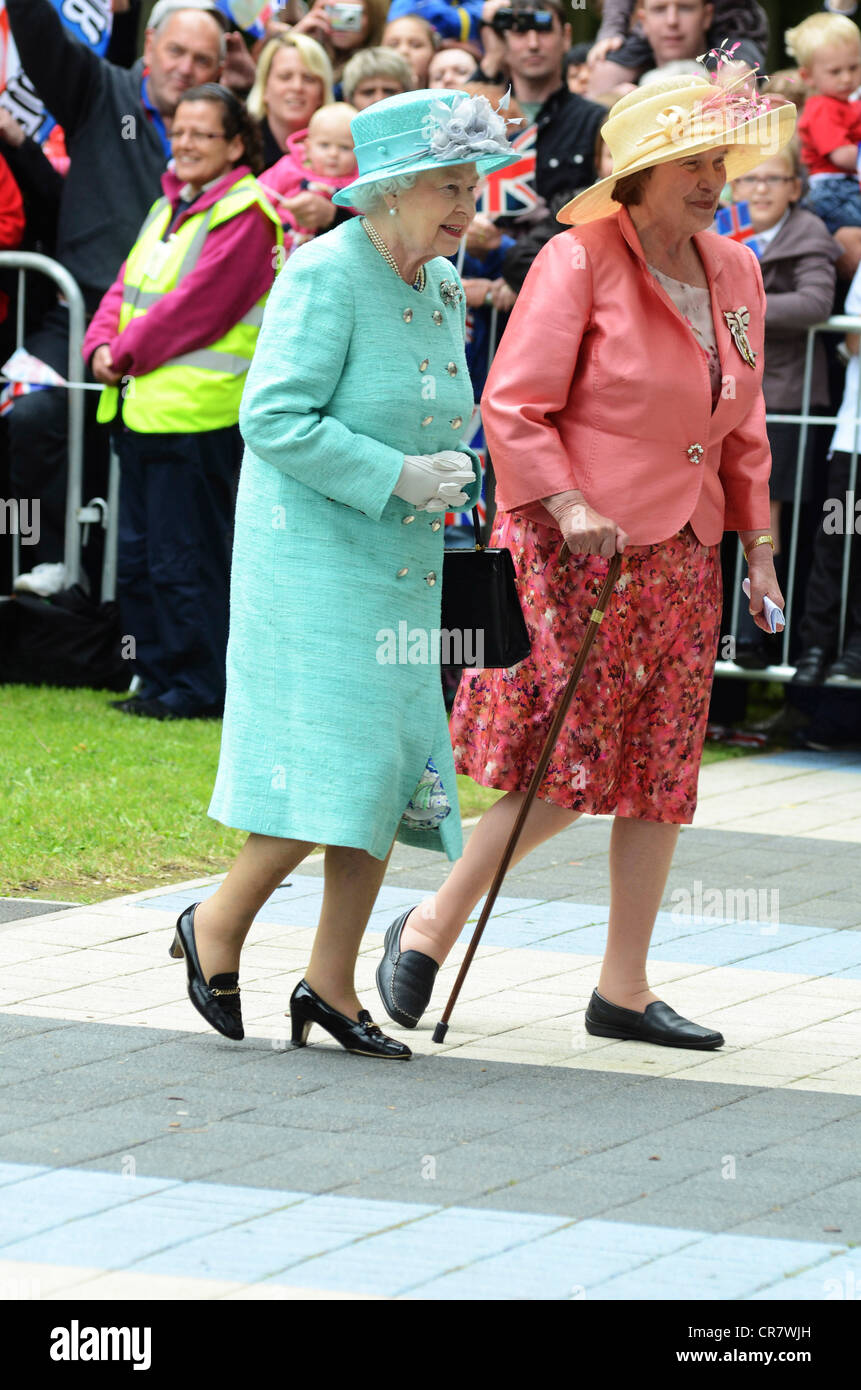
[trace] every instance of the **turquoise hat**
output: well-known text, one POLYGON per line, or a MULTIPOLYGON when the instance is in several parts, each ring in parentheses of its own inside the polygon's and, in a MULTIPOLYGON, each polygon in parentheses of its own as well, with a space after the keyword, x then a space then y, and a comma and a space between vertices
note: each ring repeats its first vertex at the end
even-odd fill
POLYGON ((496 112, 487 97, 449 89, 429 89, 396 95, 371 105, 351 120, 351 127, 358 166, 358 178, 333 195, 333 203, 350 207, 354 193, 387 178, 458 164, 474 163, 480 176, 504 167, 520 158, 511 148, 506 133, 508 119, 500 113, 507 105, 507 95, 496 112))

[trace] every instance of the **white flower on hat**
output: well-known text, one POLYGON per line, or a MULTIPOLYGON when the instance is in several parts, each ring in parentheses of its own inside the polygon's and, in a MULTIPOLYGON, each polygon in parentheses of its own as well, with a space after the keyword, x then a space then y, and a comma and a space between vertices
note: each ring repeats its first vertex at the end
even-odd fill
POLYGON ((683 138, 689 113, 679 105, 671 105, 657 114, 655 118, 655 123, 670 141, 683 138))
POLYGON ((429 154, 440 162, 471 162, 477 157, 496 154, 509 154, 511 150, 506 131, 507 124, 521 124, 520 120, 504 117, 498 113, 506 109, 510 98, 508 92, 495 112, 487 98, 481 95, 459 97, 451 105, 436 99, 431 105, 428 117, 428 130, 429 154))

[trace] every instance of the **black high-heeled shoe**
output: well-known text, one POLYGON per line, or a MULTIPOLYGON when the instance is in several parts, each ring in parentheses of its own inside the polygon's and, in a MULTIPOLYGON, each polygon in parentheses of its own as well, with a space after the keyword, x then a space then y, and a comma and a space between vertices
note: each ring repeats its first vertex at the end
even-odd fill
POLYGON ((173 942, 168 953, 173 959, 185 958, 187 967, 187 989, 190 1002, 215 1030, 232 1040, 242 1040, 244 1036, 237 971, 213 975, 207 983, 203 975, 197 952, 194 934, 194 911, 199 904, 195 903, 185 910, 178 918, 173 942))
POLYGON ((368 1011, 361 1010, 356 1021, 332 1008, 302 979, 291 994, 289 1010, 292 1028, 291 1041, 295 1047, 305 1046, 312 1023, 321 1026, 347 1051, 361 1055, 391 1059, 409 1059, 412 1054, 409 1048, 384 1034, 378 1025, 374 1024, 368 1011))

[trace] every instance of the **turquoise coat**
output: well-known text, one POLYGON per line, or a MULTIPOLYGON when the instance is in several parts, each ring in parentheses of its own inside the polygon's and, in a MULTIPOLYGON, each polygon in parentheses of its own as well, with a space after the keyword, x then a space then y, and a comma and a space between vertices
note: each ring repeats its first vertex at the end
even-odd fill
MULTIPOLYGON (((442 257, 426 263, 426 287, 420 292, 406 285, 372 245, 357 217, 296 250, 274 284, 243 397, 239 424, 246 446, 238 493, 233 558, 226 701, 219 767, 209 814, 227 825, 267 835, 362 848, 378 859, 386 856, 430 756, 439 772, 452 809, 437 832, 400 831, 399 839, 460 856, 462 844, 455 775, 433 632, 439 630, 444 531, 438 514, 419 511, 392 494, 406 455, 460 448, 474 402, 464 354, 465 301, 440 291, 442 281, 461 288, 454 266, 442 257)), ((478 495, 480 469, 472 454, 476 479, 470 501, 478 495)))

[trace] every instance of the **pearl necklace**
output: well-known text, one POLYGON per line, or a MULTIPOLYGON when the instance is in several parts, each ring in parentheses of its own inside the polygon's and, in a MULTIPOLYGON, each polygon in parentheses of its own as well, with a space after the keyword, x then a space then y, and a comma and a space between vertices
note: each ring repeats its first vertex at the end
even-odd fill
MULTIPOLYGON (((389 249, 376 230, 370 223, 366 217, 361 217, 361 223, 372 244, 395 272, 399 278, 403 278, 395 260, 389 249)), ((421 265, 412 287, 419 291, 424 291, 426 280, 425 267, 421 265)))

